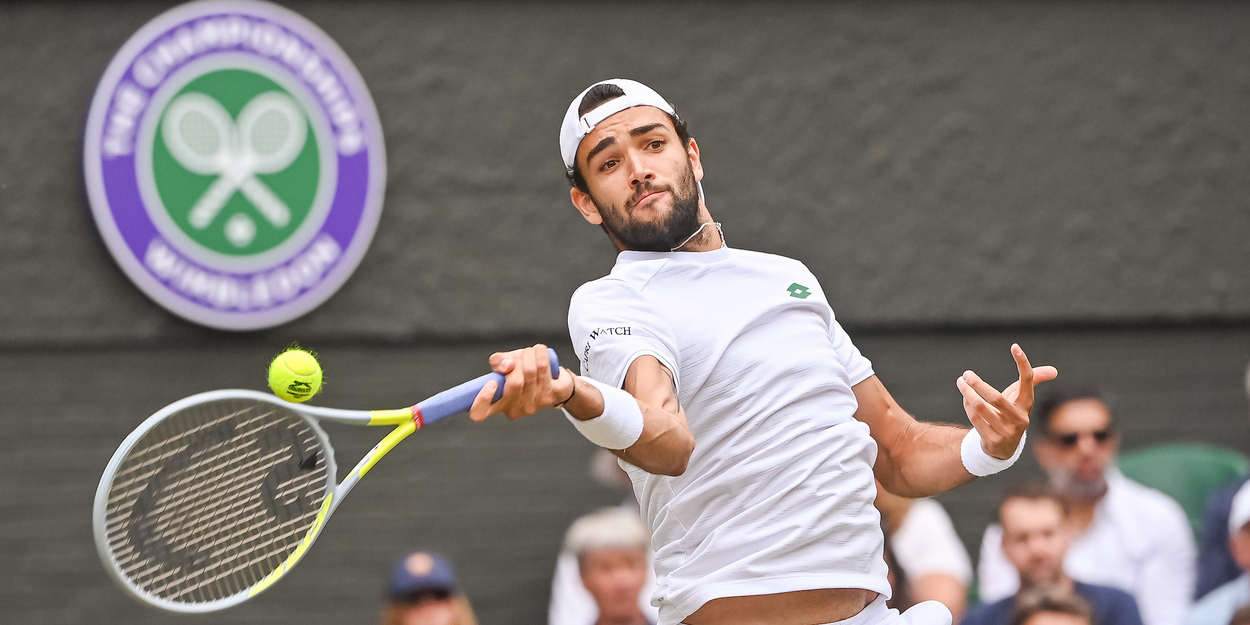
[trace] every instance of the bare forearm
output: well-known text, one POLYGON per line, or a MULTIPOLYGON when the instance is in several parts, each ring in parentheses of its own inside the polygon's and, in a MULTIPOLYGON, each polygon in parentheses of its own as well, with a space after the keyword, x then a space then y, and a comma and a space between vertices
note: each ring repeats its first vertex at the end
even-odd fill
POLYGON ((904 417, 911 422, 903 427, 890 445, 880 445, 878 457, 874 470, 877 478, 891 493, 912 498, 931 496, 954 488, 972 481, 975 477, 965 469, 960 458, 960 445, 969 429, 946 424, 917 421, 908 415, 904 417))
POLYGON ((877 378, 873 376, 853 387, 859 406, 855 417, 869 426, 871 435, 878 444, 878 454, 874 469, 875 475, 888 491, 897 495, 914 498, 937 494, 971 481, 973 477, 963 466, 960 456, 960 445, 968 430, 951 425, 918 421, 900 407, 877 378))
POLYGON ((638 442, 626 449, 612 452, 622 459, 650 473, 660 475, 679 476, 685 472, 690 457, 694 449, 694 440, 686 424, 684 413, 675 415, 639 401, 644 417, 644 431, 638 442))
POLYGON ((505 375, 502 397, 493 399, 497 386, 494 382, 487 383, 477 395, 468 413, 475 422, 501 412, 511 419, 527 417, 542 409, 561 407, 578 423, 578 429, 590 440, 608 449, 628 462, 651 473, 674 476, 683 474, 696 444, 676 395, 675 376, 652 355, 641 356, 630 364, 621 389, 562 370, 553 378, 547 346, 540 345, 491 355, 492 370, 505 375))
MULTIPOLYGON (((647 401, 635 398, 643 417, 643 430, 638 440, 625 450, 612 450, 617 456, 649 473, 674 476, 683 474, 694 447, 694 440, 689 430, 684 413, 674 398, 669 400, 660 399, 663 405, 657 406, 647 401)), ((580 377, 574 377, 575 391, 571 400, 563 407, 578 420, 590 420, 603 414, 605 404, 603 397, 597 388, 580 377)), ((631 380, 627 380, 626 387, 630 386, 631 380)))

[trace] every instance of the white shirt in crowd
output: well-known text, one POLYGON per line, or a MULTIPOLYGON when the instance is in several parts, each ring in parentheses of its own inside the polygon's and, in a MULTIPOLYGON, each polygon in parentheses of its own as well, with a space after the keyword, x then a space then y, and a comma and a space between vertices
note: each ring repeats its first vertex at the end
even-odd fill
POLYGON ((966 586, 972 581, 972 566, 969 554, 957 534, 949 516, 938 501, 926 498, 913 501, 898 529, 890 538, 891 547, 898 565, 907 577, 913 579, 935 574, 945 574, 966 586))
POLYGON ((581 286, 571 300, 568 327, 585 376, 620 387, 630 364, 639 356, 652 355, 674 373, 678 396, 697 444, 685 473, 677 477, 652 475, 625 463, 645 522, 651 531, 657 581, 652 603, 659 608, 660 625, 675 625, 713 598, 825 588, 864 588, 889 596, 872 470, 877 450, 866 425, 853 419, 858 406, 851 387, 872 375, 871 363, 856 349, 837 321, 814 275, 799 261, 767 254, 726 248, 704 253, 621 252, 610 275, 581 286))
MULTIPOLYGON (((1196 551, 1188 520, 1179 504, 1163 493, 1134 482, 1113 466, 1105 472, 1109 491, 1096 506, 1093 519, 1083 534, 1073 540, 1064 561, 1064 572, 1077 581, 1114 587, 1130 593, 1136 600, 1144 625, 1180 625, 1190 604, 1196 577, 1196 551)), ((1019 589, 1019 575, 1002 552, 1002 527, 992 523, 985 531, 978 568, 980 600, 987 603, 1014 595, 1019 589)))
POLYGON ((1184 625, 1209 625, 1213 624, 1222 625, 1229 623, 1237 610, 1244 606, 1250 604, 1250 577, 1244 574, 1222 585, 1213 590, 1196 602, 1191 608, 1184 621, 1184 625))

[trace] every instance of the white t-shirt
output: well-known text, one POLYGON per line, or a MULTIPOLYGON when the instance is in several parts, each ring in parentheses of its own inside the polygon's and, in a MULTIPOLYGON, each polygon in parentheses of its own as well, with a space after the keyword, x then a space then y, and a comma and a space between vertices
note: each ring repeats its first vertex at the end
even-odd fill
POLYGON ((969 554, 957 534, 949 516, 940 504, 934 500, 925 498, 913 501, 897 531, 890 536, 891 546, 899 567, 909 577, 914 579, 934 574, 948 575, 964 585, 972 581, 972 567, 969 554))
POLYGON ((851 387, 873 375, 871 363, 860 354, 838 323, 814 275, 800 262, 779 256, 726 248, 704 253, 622 252, 610 275, 583 285, 573 296, 569 316, 570 333, 585 376, 620 387, 630 364, 641 355, 652 355, 672 371, 696 446, 685 473, 677 477, 652 475, 626 463, 643 516, 652 533, 657 583, 652 603, 659 608, 660 625, 675 625, 711 599, 825 588, 863 588, 889 596, 872 470, 877 450, 866 425, 853 419, 858 406, 851 387))

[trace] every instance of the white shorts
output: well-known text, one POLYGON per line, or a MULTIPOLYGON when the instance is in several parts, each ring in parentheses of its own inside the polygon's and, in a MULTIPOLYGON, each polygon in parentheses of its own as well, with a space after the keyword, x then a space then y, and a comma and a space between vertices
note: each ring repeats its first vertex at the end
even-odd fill
POLYGON ((953 617, 949 610, 942 604, 936 601, 927 601, 917 604, 901 614, 896 610, 887 607, 885 598, 879 594, 877 599, 859 613, 849 618, 827 625, 952 625, 953 617))

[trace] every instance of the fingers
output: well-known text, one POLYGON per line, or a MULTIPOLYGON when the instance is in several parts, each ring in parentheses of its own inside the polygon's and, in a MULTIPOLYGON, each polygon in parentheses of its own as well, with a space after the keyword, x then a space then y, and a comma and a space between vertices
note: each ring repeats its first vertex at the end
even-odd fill
POLYGON ((493 370, 504 375, 503 391, 498 401, 491 403, 496 385, 488 383, 491 393, 486 393, 486 389, 476 397, 470 416, 479 422, 492 414, 501 413, 514 420, 530 415, 551 405, 552 389, 552 369, 546 346, 539 344, 532 347, 493 354, 489 360, 493 370), (479 407, 479 403, 484 401, 486 405, 479 407))
POLYGON ((505 413, 509 419, 515 419, 532 414, 539 409, 538 402, 539 395, 542 391, 542 382, 537 375, 538 370, 537 357, 533 348, 522 350, 520 361, 518 368, 522 371, 524 383, 519 404, 516 408, 505 413))
POLYGON ((1026 411, 1031 409, 1034 399, 1034 370, 1021 347, 1017 344, 1013 344, 1010 350, 1017 365, 1019 374, 1019 387, 1015 402, 1019 406, 1023 407, 1026 411))
POLYGON ((1033 368, 1034 385, 1053 380, 1057 378, 1059 374, 1057 368, 1050 366, 1040 366, 1033 368))
POLYGON ((1034 388, 1037 384, 1054 379, 1058 374, 1057 369, 1049 366, 1033 367, 1019 344, 1013 344, 1010 351, 1017 365, 1019 378, 1000 393, 973 372, 967 370, 957 381, 957 386, 961 393, 965 410, 973 426, 981 433, 983 446, 993 457, 1004 458, 1011 456, 1029 422, 1029 416, 1034 400, 1034 388))
POLYGON ((993 457, 1003 459, 1011 456, 1028 424, 1027 414, 1021 413, 1018 408, 1008 402, 1009 410, 1001 410, 987 401, 974 385, 968 381, 969 376, 979 381, 972 372, 967 372, 957 380, 957 385, 964 399, 964 407, 970 421, 981 437, 983 450, 993 457))
POLYGON ((1001 410, 1010 410, 1013 406, 1012 402, 970 370, 965 371, 961 379, 964 383, 972 388, 984 401, 1001 410))
POLYGON ((476 396, 470 408, 469 413, 470 418, 474 421, 479 422, 484 420, 492 414, 492 400, 495 392, 498 387, 497 383, 493 381, 489 381, 476 396))
POLYGON ((520 350, 515 350, 508 352, 497 352, 491 355, 489 360, 492 370, 505 374, 511 371, 514 365, 515 357, 520 350))
POLYGON ((987 434, 997 434, 1001 428, 1001 419, 997 418, 998 410, 988 403, 983 396, 968 383, 967 373, 956 380, 957 387, 963 397, 963 405, 972 425, 982 432, 983 437, 987 434))

